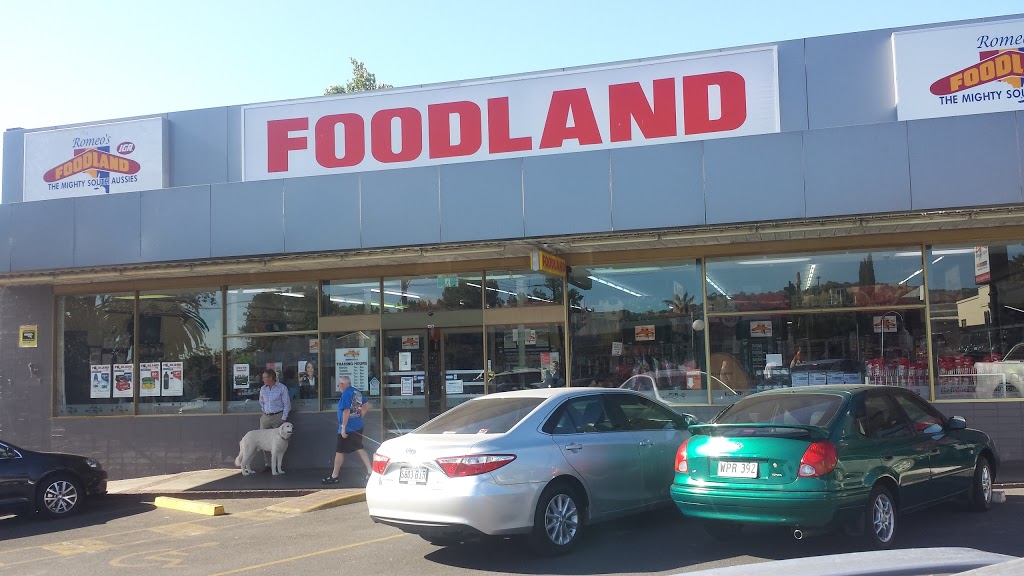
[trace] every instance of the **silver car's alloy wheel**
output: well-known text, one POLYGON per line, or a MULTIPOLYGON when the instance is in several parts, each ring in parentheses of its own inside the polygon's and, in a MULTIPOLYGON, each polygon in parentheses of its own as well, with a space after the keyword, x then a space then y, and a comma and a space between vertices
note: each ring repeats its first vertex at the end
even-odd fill
POLYGON ((895 509, 889 497, 885 494, 878 494, 873 502, 872 511, 872 526, 875 534, 878 540, 883 543, 887 543, 892 539, 895 528, 895 509))
POLYGON ((575 502, 568 495, 559 493, 549 501, 545 510, 544 523, 546 533, 551 542, 560 546, 568 544, 576 535, 578 528, 579 515, 575 502))
POLYGON ((991 502, 992 496, 992 481, 990 469, 987 465, 981 466, 981 484, 984 501, 987 503, 991 502))
POLYGON ((74 508, 77 503, 79 496, 78 492, 74 484, 66 480, 59 480, 50 484, 46 489, 44 493, 43 500, 44 504, 49 511, 55 514, 63 514, 74 508))

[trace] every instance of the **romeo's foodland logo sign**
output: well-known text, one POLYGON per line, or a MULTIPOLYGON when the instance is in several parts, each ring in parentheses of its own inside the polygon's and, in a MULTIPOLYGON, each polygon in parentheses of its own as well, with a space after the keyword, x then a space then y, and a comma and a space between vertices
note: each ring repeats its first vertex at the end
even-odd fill
POLYGON ((776 52, 774 47, 671 58, 403 90, 358 93, 341 96, 243 107, 244 179, 256 180, 365 171, 658 144, 778 132, 779 122, 776 52))
POLYGON ((995 112, 1024 110, 1024 20, 1009 21, 903 32, 893 34, 893 48, 895 53, 898 119, 902 121, 924 118, 995 112))
POLYGON ((25 133, 24 201, 40 200, 126 192, 166 187, 165 174, 165 140, 164 119, 149 119, 48 131, 25 133))

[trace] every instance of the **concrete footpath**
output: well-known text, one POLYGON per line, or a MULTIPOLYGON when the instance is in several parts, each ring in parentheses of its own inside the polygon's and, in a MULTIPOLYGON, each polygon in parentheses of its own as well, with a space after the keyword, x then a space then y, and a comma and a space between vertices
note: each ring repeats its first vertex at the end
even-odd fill
MULTIPOLYGON (((347 494, 365 494, 364 470, 346 467, 342 471, 339 484, 324 485, 319 481, 330 472, 325 469, 311 469, 289 470, 283 475, 275 476, 267 472, 243 477, 237 468, 192 471, 166 475, 110 481, 108 487, 109 494, 128 494, 178 497, 183 498, 209 498, 298 497, 324 492, 328 498, 335 492, 347 494)), ((996 487, 1024 487, 1024 462, 1004 462, 998 471, 996 487)))

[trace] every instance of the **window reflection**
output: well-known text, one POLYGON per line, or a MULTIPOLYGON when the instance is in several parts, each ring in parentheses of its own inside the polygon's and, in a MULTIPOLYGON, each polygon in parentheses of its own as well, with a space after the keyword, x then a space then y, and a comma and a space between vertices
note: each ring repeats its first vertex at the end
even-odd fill
POLYGON ((486 272, 486 284, 485 289, 488 293, 488 305, 499 308, 508 308, 534 306, 559 305, 563 303, 563 280, 530 271, 519 271, 515 270, 497 271, 486 272))
MULTIPOLYGON (((385 313, 467 310, 480 310, 483 305, 483 298, 482 278, 480 274, 434 275, 432 276, 410 277, 395 279, 383 279, 383 305, 385 313)), ((488 290, 487 301, 489 306, 495 305, 496 293, 488 290)))
POLYGON ((362 281, 330 281, 322 283, 323 303, 322 308, 324 316, 338 316, 375 314, 379 313, 381 304, 381 284, 379 279, 362 281))
POLYGON ((991 399, 1024 397, 1024 275, 1024 243, 993 243, 986 245, 931 246, 928 251, 929 303, 931 311, 933 351, 937 399, 991 399))
POLYGON ((708 312, 729 312, 906 305, 920 304, 923 280, 922 257, 919 247, 884 251, 826 253, 707 259, 708 312))
POLYGON ((134 389, 122 379, 115 381, 116 374, 133 373, 134 353, 134 293, 64 296, 57 298, 57 312, 60 324, 57 358, 56 392, 54 397, 56 414, 63 416, 108 415, 134 414, 134 389))
POLYGON ((311 283, 291 285, 271 285, 230 287, 227 292, 226 304, 227 308, 226 334, 245 334, 313 330, 317 329, 317 300, 316 285, 311 283))

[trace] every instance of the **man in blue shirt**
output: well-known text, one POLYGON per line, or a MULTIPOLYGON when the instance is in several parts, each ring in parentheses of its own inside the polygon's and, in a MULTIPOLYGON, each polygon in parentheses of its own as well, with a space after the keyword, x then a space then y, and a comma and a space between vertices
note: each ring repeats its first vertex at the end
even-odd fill
POLYGON ((364 424, 362 419, 369 407, 369 403, 365 403, 362 393, 352 387, 350 376, 342 375, 338 381, 338 390, 342 393, 337 408, 337 414, 339 425, 334 464, 332 474, 321 481, 325 484, 338 484, 341 468, 347 453, 357 452, 366 467, 367 472, 364 481, 368 480, 372 471, 372 467, 368 453, 362 446, 364 424))
MULTIPOLYGON (((262 378, 263 384, 259 392, 259 402, 262 412, 260 419, 260 429, 278 428, 283 422, 287 421, 291 407, 290 398, 287 387, 277 381, 276 371, 272 369, 265 369, 262 378)), ((270 453, 264 452, 266 466, 264 471, 270 470, 270 453)))

